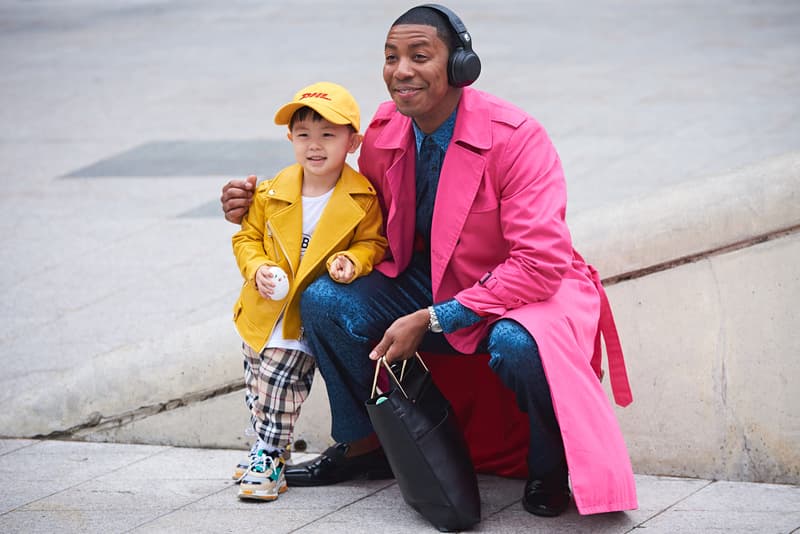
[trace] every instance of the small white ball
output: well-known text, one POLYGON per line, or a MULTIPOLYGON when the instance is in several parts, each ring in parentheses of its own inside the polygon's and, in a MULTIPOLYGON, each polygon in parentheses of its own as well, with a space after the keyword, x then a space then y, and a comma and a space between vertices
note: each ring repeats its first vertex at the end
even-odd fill
POLYGON ((277 266, 272 266, 267 269, 273 276, 272 280, 275 285, 271 298, 273 300, 283 300, 287 295, 289 291, 289 283, 287 274, 284 270, 277 266))

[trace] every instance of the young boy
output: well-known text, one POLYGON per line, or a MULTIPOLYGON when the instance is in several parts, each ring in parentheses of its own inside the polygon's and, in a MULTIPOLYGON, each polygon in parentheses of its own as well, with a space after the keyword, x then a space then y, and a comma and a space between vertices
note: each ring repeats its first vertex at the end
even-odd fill
POLYGON ((316 363, 303 339, 299 305, 302 291, 327 269, 333 280, 344 284, 370 272, 374 264, 382 259, 386 244, 382 232, 382 216, 377 196, 369 181, 345 163, 347 154, 355 152, 361 144, 359 107, 347 90, 333 83, 321 82, 301 89, 291 102, 280 108, 275 115, 275 124, 289 126, 288 140, 292 143, 297 163, 280 171, 275 177, 260 184, 239 232, 232 237, 233 249, 245 282, 234 310, 234 323, 243 340, 246 399, 257 440, 251 449, 249 462, 238 465, 236 477, 240 482, 239 497, 245 499, 274 500, 287 489, 284 474, 284 454, 292 439, 293 428, 312 383, 316 363), (288 294, 283 294, 286 278, 289 284, 288 294))

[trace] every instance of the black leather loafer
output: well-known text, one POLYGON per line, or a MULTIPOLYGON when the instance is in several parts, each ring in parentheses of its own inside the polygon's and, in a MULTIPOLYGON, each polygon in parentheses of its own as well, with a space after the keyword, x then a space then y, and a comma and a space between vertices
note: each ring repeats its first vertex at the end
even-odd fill
POLYGON ((288 486, 316 486, 329 485, 360 477, 365 477, 369 479, 380 479, 393 478, 393 473, 381 448, 365 454, 352 457, 345 457, 351 445, 344 443, 336 443, 315 459, 295 465, 287 465, 284 472, 288 486))
POLYGON ((522 500, 523 507, 530 513, 538 516, 553 517, 560 515, 565 511, 569 503, 571 495, 570 489, 567 480, 567 476, 544 480, 538 479, 528 480, 525 486, 524 494, 522 500))

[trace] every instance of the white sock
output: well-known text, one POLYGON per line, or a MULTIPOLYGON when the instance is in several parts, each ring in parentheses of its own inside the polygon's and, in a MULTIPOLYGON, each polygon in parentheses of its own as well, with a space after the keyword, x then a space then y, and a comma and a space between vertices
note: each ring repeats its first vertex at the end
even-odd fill
POLYGON ((277 451, 281 455, 284 453, 285 449, 281 447, 276 447, 269 444, 260 439, 258 441, 259 445, 258 446, 258 450, 264 450, 267 454, 271 454, 277 451))

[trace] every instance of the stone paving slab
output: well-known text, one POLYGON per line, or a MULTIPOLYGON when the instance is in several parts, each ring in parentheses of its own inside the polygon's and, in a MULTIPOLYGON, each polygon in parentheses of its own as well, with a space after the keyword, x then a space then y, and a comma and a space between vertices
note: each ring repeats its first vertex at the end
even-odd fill
MULTIPOLYGON (((369 534, 377 532, 414 533, 435 531, 425 520, 405 504, 394 480, 352 481, 328 487, 292 488, 272 504, 239 501, 230 473, 244 451, 225 449, 198 449, 157 446, 54 441, 0 440, 0 532, 17 533, 84 533, 131 532, 152 533, 191 532, 206 533, 251 531, 254 525, 261 525, 271 533, 283 532, 369 534)), ((552 519, 537 518, 524 511, 519 503, 523 481, 479 475, 483 520, 473 531, 493 533, 567 533, 582 532, 622 534, 642 527, 654 532, 771 532, 788 534, 800 528, 800 487, 636 475, 640 509, 634 511, 586 516, 579 515, 573 504, 562 516, 552 519)), ((302 461, 311 455, 295 453, 293 461, 302 461)))

